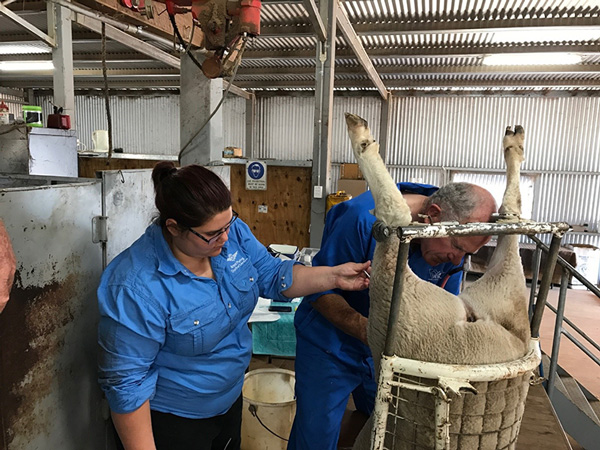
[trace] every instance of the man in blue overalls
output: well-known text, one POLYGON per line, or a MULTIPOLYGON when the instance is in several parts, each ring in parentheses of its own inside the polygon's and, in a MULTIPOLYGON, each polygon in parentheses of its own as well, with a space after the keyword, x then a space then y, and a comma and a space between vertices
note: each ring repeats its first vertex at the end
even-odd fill
MULTIPOLYGON (((369 290, 354 292, 335 290, 305 297, 295 315, 297 342, 295 366, 297 410, 287 450, 336 450, 341 422, 351 393, 356 409, 368 415, 372 413, 377 388, 372 357, 367 342, 367 320, 369 308, 369 290)), ((492 195, 481 187, 466 183, 451 183, 439 189, 435 186, 411 183, 399 183, 398 187, 410 207, 414 222, 489 222, 497 207, 492 195)), ((368 191, 353 199, 337 205, 328 212, 320 250, 313 260, 313 265, 335 265, 350 261, 372 260, 376 242, 370 233, 376 218, 370 211, 375 207, 372 194, 368 191)), ((409 256, 409 265, 416 275, 455 294, 459 293, 464 255, 475 252, 489 241, 489 237, 474 236, 470 237, 426 239, 412 243, 409 256)))

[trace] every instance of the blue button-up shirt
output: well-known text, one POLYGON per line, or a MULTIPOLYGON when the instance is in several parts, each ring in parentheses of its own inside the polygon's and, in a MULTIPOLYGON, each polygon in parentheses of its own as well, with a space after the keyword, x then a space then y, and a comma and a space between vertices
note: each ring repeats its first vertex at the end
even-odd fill
POLYGON ((174 257, 158 225, 152 224, 139 239, 110 263, 103 274, 98 291, 100 313, 99 334, 100 355, 99 364, 99 381, 113 411, 119 413, 133 412, 149 399, 151 409, 190 418, 207 418, 225 413, 240 395, 245 372, 251 357, 251 335, 247 323, 259 296, 285 301, 290 301, 282 294, 292 283, 293 262, 273 258, 255 238, 246 224, 239 220, 230 227, 229 239, 218 256, 210 258, 215 280, 196 276, 174 257))

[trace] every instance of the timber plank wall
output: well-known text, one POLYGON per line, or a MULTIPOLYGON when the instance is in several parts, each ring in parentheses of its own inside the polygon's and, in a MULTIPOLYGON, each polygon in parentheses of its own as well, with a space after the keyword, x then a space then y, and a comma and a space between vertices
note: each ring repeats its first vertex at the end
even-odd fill
POLYGON ((259 241, 267 246, 273 243, 295 245, 300 249, 309 246, 310 240, 309 236, 311 196, 310 197, 311 167, 289 167, 268 165, 267 174, 267 191, 249 191, 245 189, 245 164, 231 165, 231 187, 233 207, 239 215, 248 225, 259 241), (267 213, 258 213, 258 205, 267 205, 267 213))
POLYGON ((142 169, 152 169, 160 160, 125 159, 115 158, 109 161, 107 157, 90 157, 78 156, 78 169, 79 177, 88 178, 96 178, 96 172, 106 170, 119 170, 142 169))
MULTIPOLYGON (((310 211, 311 201, 310 191, 311 177, 311 167, 267 166, 267 191, 249 191, 245 189, 245 164, 231 164, 230 180, 233 208, 248 225, 258 240, 266 246, 273 243, 295 245, 300 249, 309 246, 310 211), (258 205, 267 205, 267 213, 258 213, 258 205)), ((96 178, 96 172, 105 170, 151 169, 159 160, 111 159, 109 163, 107 158, 79 156, 79 177, 96 178)))

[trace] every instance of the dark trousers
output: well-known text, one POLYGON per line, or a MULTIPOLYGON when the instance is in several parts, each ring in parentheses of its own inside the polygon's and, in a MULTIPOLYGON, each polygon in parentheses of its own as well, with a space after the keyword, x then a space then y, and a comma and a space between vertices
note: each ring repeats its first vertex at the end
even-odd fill
MULTIPOLYGON (((241 438, 242 397, 241 395, 225 414, 205 419, 189 419, 166 413, 151 411, 153 434, 157 450, 240 450, 241 438)), ((124 448, 119 441, 117 447, 122 450, 124 448)))

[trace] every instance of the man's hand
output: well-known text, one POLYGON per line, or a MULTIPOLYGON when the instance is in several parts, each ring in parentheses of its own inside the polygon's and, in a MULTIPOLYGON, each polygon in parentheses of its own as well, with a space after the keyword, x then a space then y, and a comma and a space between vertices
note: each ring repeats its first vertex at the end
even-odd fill
POLYGON ((3 222, 0 219, 0 312, 2 312, 6 305, 9 299, 9 295, 14 281, 14 276, 16 268, 16 261, 11 242, 3 222))

